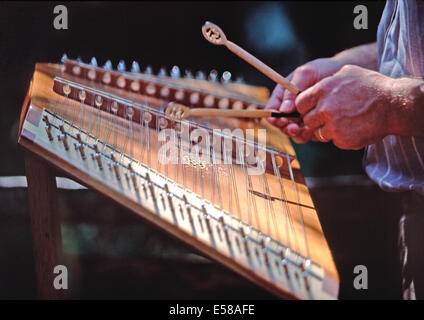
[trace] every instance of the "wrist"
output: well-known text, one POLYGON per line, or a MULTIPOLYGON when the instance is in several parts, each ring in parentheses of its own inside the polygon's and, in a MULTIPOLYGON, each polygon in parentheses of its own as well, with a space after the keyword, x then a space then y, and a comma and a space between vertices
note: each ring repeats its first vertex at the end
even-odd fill
POLYGON ((353 64, 351 60, 343 53, 345 52, 341 52, 329 58, 333 61, 341 65, 339 66, 341 67, 345 65, 352 64, 353 64))
POLYGON ((388 107, 387 114, 387 134, 390 134, 402 136, 424 136, 424 81, 420 79, 408 78, 402 78, 394 79, 390 78, 389 93, 387 107, 388 107))
POLYGON ((371 44, 366 44, 351 48, 352 49, 347 49, 338 53, 331 58, 336 61, 342 65, 349 65, 347 64, 356 65, 368 69, 372 70, 377 71, 377 47, 376 43, 369 43, 371 44))

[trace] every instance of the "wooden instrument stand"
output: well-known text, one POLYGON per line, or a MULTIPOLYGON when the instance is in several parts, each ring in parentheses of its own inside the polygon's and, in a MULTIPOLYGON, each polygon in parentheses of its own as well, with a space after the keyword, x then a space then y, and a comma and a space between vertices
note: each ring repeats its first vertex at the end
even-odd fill
POLYGON ((35 265, 37 281, 38 298, 43 299, 64 299, 66 295, 66 290, 58 289, 54 289, 53 282, 56 275, 53 272, 55 266, 63 264, 63 256, 60 217, 58 209, 56 183, 56 171, 44 161, 30 152, 25 151, 25 167, 28 189, 29 212, 31 225, 35 265))

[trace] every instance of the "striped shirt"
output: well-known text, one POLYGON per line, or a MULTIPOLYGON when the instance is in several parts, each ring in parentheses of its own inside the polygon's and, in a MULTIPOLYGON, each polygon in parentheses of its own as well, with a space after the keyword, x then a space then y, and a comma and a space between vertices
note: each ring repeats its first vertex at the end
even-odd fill
MULTIPOLYGON (((382 15, 377 34, 378 56, 378 64, 379 72, 393 78, 397 78, 405 76, 415 76, 422 77, 424 73, 424 1, 416 0, 388 0, 382 15)), ((424 138, 414 137, 405 137, 390 135, 377 143, 367 147, 364 156, 364 166, 368 176, 384 190, 389 191, 402 191, 413 190, 424 195, 424 138)))

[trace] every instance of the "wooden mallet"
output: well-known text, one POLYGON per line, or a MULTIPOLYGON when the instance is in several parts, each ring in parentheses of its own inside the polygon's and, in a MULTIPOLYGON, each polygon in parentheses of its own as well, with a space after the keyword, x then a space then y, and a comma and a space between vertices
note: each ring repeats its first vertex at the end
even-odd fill
MULTIPOLYGON (((213 44, 218 45, 224 45, 231 51, 240 57, 253 66, 261 72, 280 85, 291 92, 296 95, 302 91, 295 86, 289 81, 274 70, 252 55, 234 43, 228 40, 225 35, 221 28, 214 24, 210 22, 206 22, 202 27, 202 32, 204 36, 207 40, 213 44)), ((300 117, 300 114, 297 115, 300 117)))

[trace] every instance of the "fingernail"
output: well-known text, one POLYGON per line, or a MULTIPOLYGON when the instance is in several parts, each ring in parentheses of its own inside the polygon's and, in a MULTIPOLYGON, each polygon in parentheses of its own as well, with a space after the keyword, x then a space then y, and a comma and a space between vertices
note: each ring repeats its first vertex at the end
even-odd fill
POLYGON ((280 107, 280 111, 283 112, 288 112, 292 111, 293 107, 294 107, 294 103, 293 100, 285 100, 281 105, 280 107))
POLYGON ((267 118, 267 121, 272 124, 274 124, 276 119, 272 117, 268 117, 270 118, 267 118))
POLYGON ((293 135, 297 135, 299 132, 299 128, 297 127, 292 127, 288 129, 290 134, 293 135))
POLYGON ((277 125, 280 127, 287 125, 288 121, 287 118, 279 118, 277 122, 277 125))

